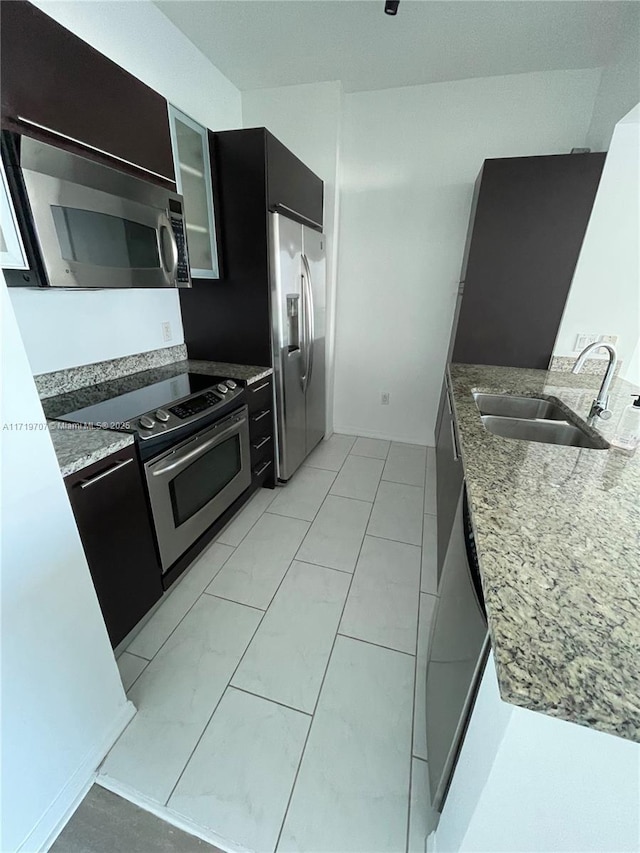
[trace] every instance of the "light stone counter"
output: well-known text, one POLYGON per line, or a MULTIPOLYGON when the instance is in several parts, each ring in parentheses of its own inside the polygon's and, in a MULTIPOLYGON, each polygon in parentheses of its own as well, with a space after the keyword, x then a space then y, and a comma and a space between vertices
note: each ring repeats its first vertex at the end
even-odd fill
POLYGON ((134 440, 133 435, 127 433, 81 426, 49 420, 48 425, 54 448, 63 478, 76 472, 132 444, 134 440))
MULTIPOLYGON (((639 742, 640 736, 640 449, 632 457, 616 449, 591 450, 501 438, 485 431, 471 391, 502 392, 557 398, 584 420, 600 383, 600 377, 531 370, 453 364, 450 369, 456 420, 500 691, 504 701, 639 742)), ((612 419, 598 422, 597 429, 608 440, 613 435, 623 408, 630 403, 635 387, 617 378, 612 387, 612 419)))

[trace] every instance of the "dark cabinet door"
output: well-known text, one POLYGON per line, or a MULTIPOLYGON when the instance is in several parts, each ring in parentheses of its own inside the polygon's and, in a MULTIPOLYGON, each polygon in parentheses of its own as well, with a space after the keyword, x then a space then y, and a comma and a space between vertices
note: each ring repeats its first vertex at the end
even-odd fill
POLYGON ((162 594, 161 571, 157 555, 146 497, 134 448, 130 447, 67 477, 65 482, 87 560, 112 645, 114 649, 149 610, 162 594))
POLYGON ((501 365, 544 369, 548 366, 604 164, 605 154, 582 154, 485 160, 474 198, 470 234, 467 240, 461 278, 464 284, 452 356, 453 362, 501 365))
POLYGON ((442 390, 441 411, 436 438, 437 540, 437 562, 439 583, 448 547, 463 480, 463 471, 459 453, 457 437, 446 379, 442 390))
POLYGON ((0 4, 2 104, 3 125, 14 129, 37 133, 26 121, 107 153, 173 181, 174 174, 167 105, 163 97, 90 46, 31 4, 22 0, 0 4))
POLYGON ((323 182, 288 149, 267 131, 267 161, 268 207, 271 211, 278 211, 318 230, 322 230, 323 220, 323 182))

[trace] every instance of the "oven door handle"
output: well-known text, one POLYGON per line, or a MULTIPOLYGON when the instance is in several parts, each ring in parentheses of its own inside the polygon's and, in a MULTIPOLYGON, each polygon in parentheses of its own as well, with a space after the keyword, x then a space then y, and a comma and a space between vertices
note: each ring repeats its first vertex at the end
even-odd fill
POLYGON ((202 455, 206 451, 218 444, 232 432, 238 432, 242 424, 246 422, 246 417, 243 416, 238 418, 234 418, 233 423, 223 430, 178 459, 166 464, 162 465, 151 472, 154 477, 160 476, 181 467, 202 455))

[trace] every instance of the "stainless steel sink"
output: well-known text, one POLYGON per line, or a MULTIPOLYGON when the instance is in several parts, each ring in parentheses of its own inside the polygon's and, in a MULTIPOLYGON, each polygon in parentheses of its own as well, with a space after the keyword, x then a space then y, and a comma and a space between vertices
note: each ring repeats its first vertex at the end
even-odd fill
POLYGON ((506 394, 473 393, 473 395, 481 415, 493 415, 513 418, 538 419, 557 421, 567 421, 566 412, 553 402, 540 398, 506 394))
POLYGON ((523 418, 488 415, 482 415, 481 419, 485 428, 491 433, 506 438, 560 445, 593 449, 608 449, 609 445, 603 438, 590 435, 579 426, 566 421, 542 420, 535 420, 523 418))

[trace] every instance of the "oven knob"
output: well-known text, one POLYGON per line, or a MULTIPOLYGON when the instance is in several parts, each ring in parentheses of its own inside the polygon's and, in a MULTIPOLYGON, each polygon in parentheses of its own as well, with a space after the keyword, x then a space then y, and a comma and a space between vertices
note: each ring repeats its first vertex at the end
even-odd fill
POLYGON ((150 429, 156 424, 153 418, 147 415, 145 415, 140 418, 139 422, 140 426, 146 429, 150 429))
POLYGON ((162 409, 158 409, 155 413, 157 420, 164 423, 168 421, 170 416, 166 410, 162 409))
POLYGON ((216 386, 218 391, 223 394, 225 394, 229 391, 226 385, 222 383, 221 383, 216 386))
POLYGON ((226 386, 230 389, 233 390, 237 388, 237 384, 234 380, 229 379, 225 381, 226 386))

